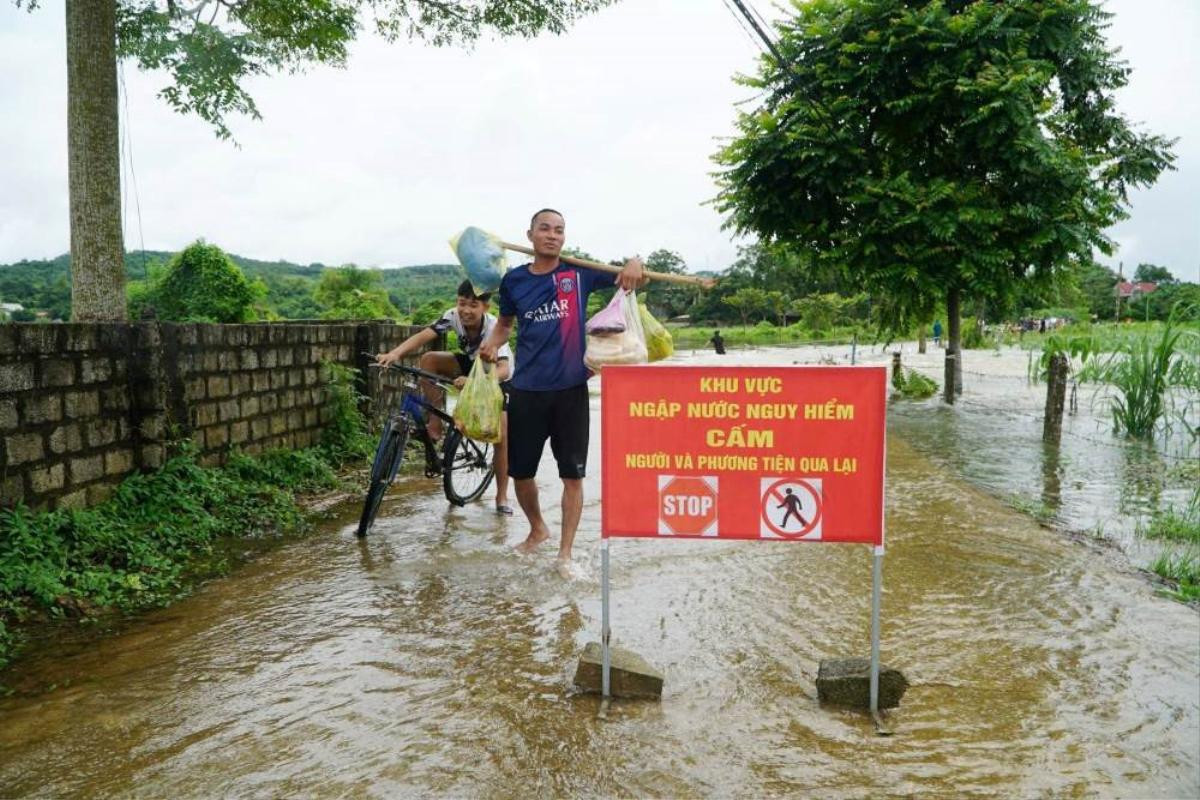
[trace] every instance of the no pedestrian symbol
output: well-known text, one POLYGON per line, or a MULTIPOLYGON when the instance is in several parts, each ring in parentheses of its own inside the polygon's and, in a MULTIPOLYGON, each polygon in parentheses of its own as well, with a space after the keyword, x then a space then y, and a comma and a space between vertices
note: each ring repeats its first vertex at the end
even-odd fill
POLYGON ((822 478, 761 478, 761 517, 760 534, 761 538, 821 540, 822 496, 822 478))

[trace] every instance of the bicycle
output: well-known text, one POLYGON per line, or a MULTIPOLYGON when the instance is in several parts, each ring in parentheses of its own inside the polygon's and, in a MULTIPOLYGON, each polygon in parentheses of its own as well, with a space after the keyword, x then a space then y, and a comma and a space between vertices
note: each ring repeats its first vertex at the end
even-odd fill
POLYGON ((386 367, 401 374, 400 400, 392 400, 371 467, 370 480, 356 536, 365 537, 373 524, 384 495, 394 479, 404 458, 406 447, 415 442, 422 446, 425 462, 425 477, 431 478, 442 475, 444 494, 453 505, 462 506, 479 498, 490 484, 494 474, 491 445, 465 437, 455 426, 452 417, 425 399, 418 390, 420 379, 432 381, 444 389, 450 388, 454 383, 445 377, 413 367, 395 364, 386 367), (441 420, 446 432, 440 453, 427 430, 428 413, 441 420))

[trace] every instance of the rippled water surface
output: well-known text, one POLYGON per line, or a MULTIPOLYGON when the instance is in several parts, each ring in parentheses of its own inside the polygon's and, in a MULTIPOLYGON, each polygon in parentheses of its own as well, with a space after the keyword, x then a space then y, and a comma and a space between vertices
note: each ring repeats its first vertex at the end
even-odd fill
MULTIPOLYGON (((1196 797, 1200 792, 1200 615, 1164 598, 1113 554, 1071 542, 967 483, 923 453, 936 423, 905 421, 912 409, 897 412, 889 449, 888 548, 884 563, 884 660, 905 672, 914 685, 889 720, 897 735, 879 738, 866 715, 818 706, 813 683, 820 658, 868 654, 870 558, 865 546, 617 540, 612 546, 614 638, 665 671, 662 703, 617 701, 607 721, 597 719, 598 699, 571 693, 568 682, 583 643, 599 637, 598 580, 564 582, 552 572, 552 547, 537 557, 515 558, 507 547, 525 534, 519 518, 496 518, 485 504, 449 509, 434 482, 412 479, 393 492, 371 537, 363 544, 353 537, 354 508, 309 538, 285 544, 169 609, 147 615, 111 637, 36 651, 10 677, 15 685, 59 688, 0 700, 0 796, 541 797, 574 796, 964 796, 1196 797)), ((577 555, 598 576, 599 485, 590 477, 577 555)), ((553 467, 540 476, 548 517, 558 521, 553 467)), ((753 359, 789 364, 788 355, 760 351, 753 359)), ((598 430, 593 431, 592 475, 598 475, 598 430)))

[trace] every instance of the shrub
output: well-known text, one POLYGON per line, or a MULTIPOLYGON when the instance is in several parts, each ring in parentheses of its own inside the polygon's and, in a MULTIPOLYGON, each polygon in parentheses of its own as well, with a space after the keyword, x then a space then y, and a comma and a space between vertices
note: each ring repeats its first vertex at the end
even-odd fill
POLYGON ((160 280, 146 290, 145 297, 130 297, 153 306, 159 318, 168 320, 225 323, 247 322, 253 319, 252 305, 266 294, 265 286, 259 282, 251 283, 237 265, 233 263, 219 247, 198 241, 175 256, 168 264, 160 280))
POLYGON ((892 377, 892 385, 898 395, 910 399, 922 399, 934 395, 938 390, 938 384, 933 380, 911 368, 904 367, 892 377))
POLYGON ((378 270, 360 269, 353 265, 324 270, 313 294, 314 300, 324 309, 320 315, 326 319, 398 319, 400 315, 398 310, 393 306, 382 283, 382 273, 378 270))

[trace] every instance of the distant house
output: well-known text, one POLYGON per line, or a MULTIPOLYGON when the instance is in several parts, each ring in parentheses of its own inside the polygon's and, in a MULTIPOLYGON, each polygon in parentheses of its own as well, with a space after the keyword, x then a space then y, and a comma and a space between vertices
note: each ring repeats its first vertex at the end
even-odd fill
POLYGON ((1116 284, 1115 291, 1121 299, 1135 299, 1141 296, 1149 294, 1153 292, 1158 288, 1156 282, 1132 282, 1124 281, 1116 284))
POLYGON ((23 305, 18 303, 6 303, 0 302, 0 320, 6 320, 10 319, 12 313, 18 311, 23 311, 24 309, 23 305))

